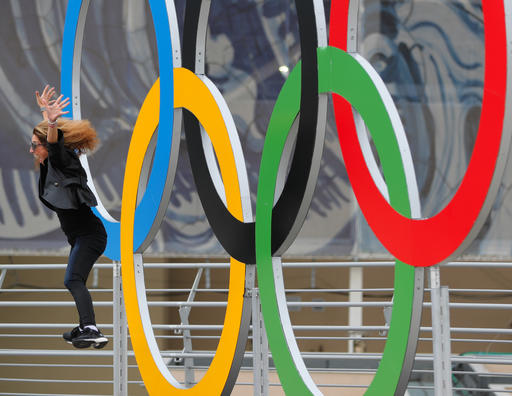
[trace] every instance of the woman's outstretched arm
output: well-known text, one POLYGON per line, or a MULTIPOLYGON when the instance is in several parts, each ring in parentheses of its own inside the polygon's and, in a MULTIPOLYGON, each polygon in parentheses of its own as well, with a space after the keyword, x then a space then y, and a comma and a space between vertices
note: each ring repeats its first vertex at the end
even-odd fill
POLYGON ((45 108, 48 122, 48 130, 47 139, 48 143, 56 143, 58 139, 57 121, 59 117, 65 114, 69 113, 69 111, 64 111, 64 108, 68 106, 70 102, 69 98, 63 98, 62 93, 56 100, 51 101, 44 99, 41 95, 41 101, 45 108))

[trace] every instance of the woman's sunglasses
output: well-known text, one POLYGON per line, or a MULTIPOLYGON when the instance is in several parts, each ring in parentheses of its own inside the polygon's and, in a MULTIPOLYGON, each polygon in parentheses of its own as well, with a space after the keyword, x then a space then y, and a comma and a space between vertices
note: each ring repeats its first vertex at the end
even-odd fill
POLYGON ((45 146, 43 145, 45 144, 32 142, 31 141, 30 146, 33 151, 35 151, 38 146, 45 146))

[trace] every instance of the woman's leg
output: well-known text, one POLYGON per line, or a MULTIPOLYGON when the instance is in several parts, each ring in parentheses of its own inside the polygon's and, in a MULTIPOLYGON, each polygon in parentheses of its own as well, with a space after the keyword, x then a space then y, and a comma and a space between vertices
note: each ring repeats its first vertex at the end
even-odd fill
POLYGON ((83 328, 88 325, 95 325, 95 316, 91 297, 86 285, 87 280, 91 269, 96 261, 103 252, 106 245, 106 239, 100 236, 94 235, 77 237, 72 246, 66 271, 64 283, 71 293, 74 299, 80 318, 80 327, 83 328))

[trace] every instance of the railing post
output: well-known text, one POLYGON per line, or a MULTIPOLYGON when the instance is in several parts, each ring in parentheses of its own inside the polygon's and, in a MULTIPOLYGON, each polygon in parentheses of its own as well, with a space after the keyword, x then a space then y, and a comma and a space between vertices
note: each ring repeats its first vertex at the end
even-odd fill
POLYGON ((432 333, 434 376, 434 387, 436 396, 452 395, 452 373, 451 361, 450 328, 449 295, 448 287, 444 286, 440 287, 440 270, 438 264, 430 269, 432 323, 432 333))
MULTIPOLYGON (((183 360, 185 372, 185 386, 188 388, 193 386, 195 381, 194 368, 194 358, 190 357, 185 357, 183 360)), ((183 346, 184 344, 183 353, 185 354, 193 352, 191 332, 189 329, 184 329, 182 333, 183 335, 183 346)), ((187 302, 193 302, 196 294, 203 271, 203 268, 200 268, 197 273, 188 297, 187 302)), ((191 307, 189 306, 183 306, 179 308, 179 312, 181 323, 185 327, 189 325, 189 318, 191 307)))
POLYGON ((6 276, 7 271, 8 270, 4 268, 0 273, 0 288, 2 288, 3 284, 4 281, 6 276))
POLYGON ((252 301, 252 314, 253 358, 254 393, 254 396, 268 396, 268 388, 269 384, 268 375, 269 368, 268 347, 268 341, 261 311, 261 305, 259 292, 259 288, 250 289, 252 301))
POLYGON ((114 383, 113 396, 128 396, 128 371, 127 358, 127 325, 121 276, 121 263, 117 261, 113 261, 113 347, 113 359, 114 383))
MULTIPOLYGON (((349 289, 357 289, 361 290, 363 287, 363 267, 351 267, 349 271, 349 289)), ((353 353, 365 352, 365 345, 362 337, 363 335, 361 331, 350 332, 351 337, 358 338, 349 340, 348 347, 349 345, 348 352, 353 353)), ((356 327, 362 326, 363 322, 363 311, 362 307, 349 307, 349 326, 356 327)), ((363 293, 359 291, 357 292, 351 291, 349 294, 349 302, 359 303, 363 301, 363 293)))

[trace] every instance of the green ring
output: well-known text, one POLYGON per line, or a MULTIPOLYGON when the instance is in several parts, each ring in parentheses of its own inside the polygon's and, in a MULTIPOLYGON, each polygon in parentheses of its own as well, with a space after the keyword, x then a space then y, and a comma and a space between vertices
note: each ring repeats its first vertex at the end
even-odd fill
MULTIPOLYGON (((279 314, 279 303, 276 292, 276 281, 282 286, 282 276, 276 280, 274 276, 271 252, 271 236, 272 210, 278 170, 284 146, 292 124, 299 111, 300 91, 300 62, 290 74, 279 95, 272 113, 264 145, 261 161, 256 206, 256 254, 257 270, 263 316, 273 359, 285 393, 291 395, 311 395, 314 391, 306 383, 308 379, 301 375, 289 349, 285 333, 292 336, 291 326, 285 331, 283 322, 290 324, 289 316, 283 319, 279 314)), ((352 56, 337 48, 327 47, 318 50, 319 86, 319 93, 332 92, 342 96, 360 113, 370 132, 380 158, 392 206, 405 216, 410 217, 410 206, 404 170, 398 145, 390 119, 377 89, 367 73, 352 56)), ((400 375, 407 347, 413 307, 414 281, 414 268, 397 260, 395 271, 395 289, 391 324, 382 359, 375 377, 367 391, 367 395, 387 395, 394 394, 400 375)))

